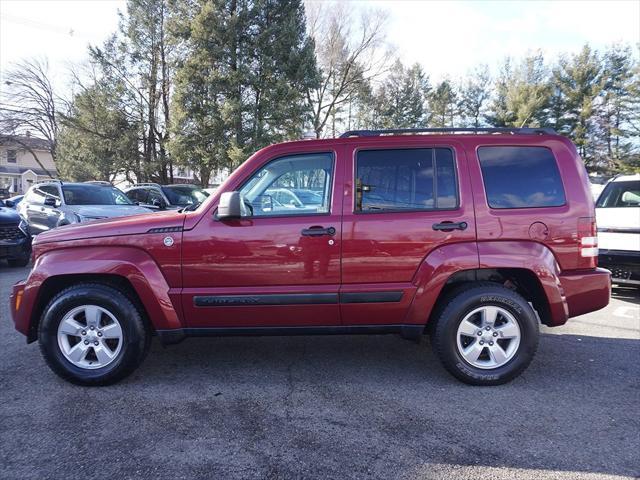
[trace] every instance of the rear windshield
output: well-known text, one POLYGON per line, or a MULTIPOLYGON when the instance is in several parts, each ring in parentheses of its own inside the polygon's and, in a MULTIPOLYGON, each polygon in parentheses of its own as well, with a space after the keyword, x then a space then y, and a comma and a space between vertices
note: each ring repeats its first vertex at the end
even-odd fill
POLYGON ((613 208, 636 207, 640 207, 640 180, 636 181, 621 181, 609 183, 605 188, 598 199, 596 206, 600 208, 613 208))
POLYGON ((131 205, 132 203, 123 192, 114 187, 92 185, 89 184, 85 185, 63 185, 62 189, 66 205, 131 205))
POLYGON ((565 204, 565 194, 555 157, 549 148, 543 147, 497 146, 479 148, 478 152, 488 203, 491 208, 498 209, 532 208, 561 206, 565 204))

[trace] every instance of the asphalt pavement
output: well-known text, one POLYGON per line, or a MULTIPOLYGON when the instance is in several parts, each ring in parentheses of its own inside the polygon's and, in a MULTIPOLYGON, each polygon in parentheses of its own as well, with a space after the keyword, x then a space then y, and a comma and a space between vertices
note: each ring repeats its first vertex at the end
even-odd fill
POLYGON ((107 388, 82 388, 62 381, 46 368, 36 344, 27 345, 10 320, 7 302, 11 284, 26 276, 28 269, 11 269, 0 262, 0 479, 157 479, 242 478, 407 479, 564 479, 631 478, 640 476, 640 297, 636 289, 616 289, 611 304, 601 311, 573 319, 564 327, 543 328, 538 354, 525 374, 506 386, 482 388, 467 386, 452 378, 441 368, 427 341, 418 344, 393 336, 275 337, 191 339, 165 349, 155 340, 145 363, 127 380, 107 388))

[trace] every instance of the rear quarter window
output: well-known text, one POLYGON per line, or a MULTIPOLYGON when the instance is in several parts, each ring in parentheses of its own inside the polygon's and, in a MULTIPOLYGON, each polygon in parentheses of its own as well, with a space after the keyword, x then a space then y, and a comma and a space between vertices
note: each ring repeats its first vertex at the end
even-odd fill
POLYGON ((478 148, 478 154, 488 203, 491 208, 500 209, 533 208, 563 206, 566 202, 565 194, 560 174, 556 160, 551 150, 545 147, 496 146, 478 148))

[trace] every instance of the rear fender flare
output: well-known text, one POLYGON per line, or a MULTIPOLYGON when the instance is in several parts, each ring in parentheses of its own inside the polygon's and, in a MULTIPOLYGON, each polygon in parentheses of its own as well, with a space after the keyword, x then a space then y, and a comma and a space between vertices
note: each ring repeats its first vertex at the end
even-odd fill
POLYGON ((562 325, 569 319, 569 308, 560 279, 561 268, 551 250, 543 244, 531 241, 496 241, 494 242, 478 242, 480 268, 508 268, 525 269, 531 271, 539 281, 547 301, 549 318, 544 322, 551 326, 562 325))
POLYGON ((466 270, 511 268, 531 271, 539 281, 546 298, 549 309, 548 325, 560 325, 565 323, 569 317, 568 305, 560 281, 560 269, 552 252, 545 245, 528 241, 498 241, 494 242, 471 242, 448 245, 435 250, 426 257, 416 273, 413 282, 417 289, 412 303, 407 314, 405 324, 426 324, 439 297, 448 280, 453 274, 466 270))

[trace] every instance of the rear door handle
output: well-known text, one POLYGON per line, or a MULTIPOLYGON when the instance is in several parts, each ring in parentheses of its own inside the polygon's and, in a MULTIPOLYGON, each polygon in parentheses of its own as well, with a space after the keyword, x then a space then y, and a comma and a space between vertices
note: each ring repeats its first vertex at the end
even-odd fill
POLYGON ((456 230, 465 230, 468 226, 467 222, 463 222, 465 221, 455 223, 450 221, 445 221, 440 223, 436 223, 432 225, 433 230, 438 231, 444 231, 446 232, 456 230))
POLYGON ((336 232, 336 228, 332 227, 325 228, 321 226, 313 226, 302 230, 301 233, 304 236, 309 236, 313 237, 322 236, 333 236, 336 232))

